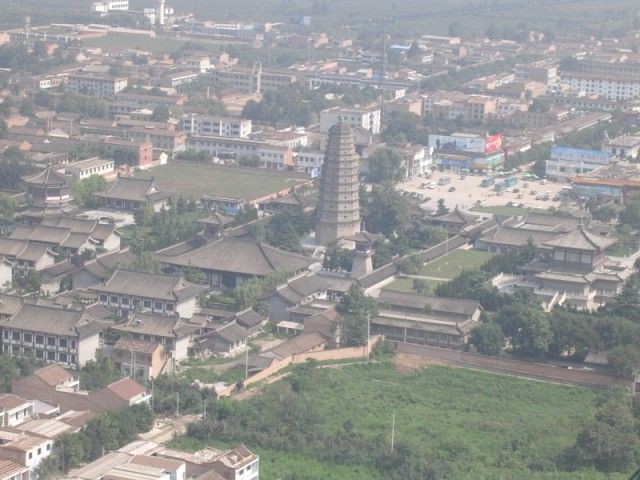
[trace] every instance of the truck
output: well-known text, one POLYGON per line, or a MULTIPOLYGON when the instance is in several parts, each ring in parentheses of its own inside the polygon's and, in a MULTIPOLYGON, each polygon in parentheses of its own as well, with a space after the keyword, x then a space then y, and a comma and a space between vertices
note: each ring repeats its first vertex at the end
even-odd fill
POLYGON ((438 181, 438 185, 442 186, 449 185, 447 184, 451 183, 451 178, 448 176, 444 176, 446 177, 441 177, 438 181))
POLYGON ((487 177, 485 177, 481 182, 481 187, 488 187, 495 184, 495 177, 491 176, 487 177))

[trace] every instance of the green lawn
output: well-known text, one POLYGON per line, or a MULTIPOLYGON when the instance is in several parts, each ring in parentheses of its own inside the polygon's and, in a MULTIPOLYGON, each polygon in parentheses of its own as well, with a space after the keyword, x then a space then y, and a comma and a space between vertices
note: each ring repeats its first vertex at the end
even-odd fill
POLYGON ((528 211, 526 208, 519 207, 497 206, 481 206, 472 208, 471 211, 485 213, 509 216, 519 216, 526 215, 528 211))
POLYGON ((340 369, 320 369, 314 371, 309 381, 293 392, 287 380, 268 386, 261 394, 236 404, 226 421, 231 429, 220 428, 211 441, 202 442, 192 438, 180 438, 172 441, 172 446, 196 450, 207 444, 224 448, 242 442, 261 456, 261 479, 270 480, 289 478, 370 480, 387 478, 376 466, 376 453, 344 456, 343 460, 329 461, 321 455, 323 447, 295 440, 310 429, 327 443, 344 437, 346 427, 351 433, 346 438, 379 438, 381 449, 390 443, 392 416, 395 412, 395 442, 398 449, 408 449, 412 457, 445 467, 443 478, 462 480, 552 480, 625 480, 625 475, 607 475, 594 472, 557 472, 556 461, 559 454, 574 442, 580 429, 591 420, 596 404, 608 392, 549 384, 458 368, 434 367, 408 374, 398 374, 389 361, 376 364, 344 366, 340 369), (272 430, 278 431, 275 437, 267 435, 272 430))
POLYGON ((425 265, 417 274, 424 276, 451 279, 457 276, 462 270, 475 268, 479 267, 495 255, 492 253, 473 249, 467 250, 457 249, 425 265))
POLYGON ((214 195, 242 199, 249 201, 273 193, 295 186, 305 180, 293 172, 271 172, 263 170, 226 167, 182 161, 173 161, 166 165, 135 174, 137 178, 146 178, 155 177, 164 188, 182 195, 188 198, 198 198, 204 195, 214 195))
MULTIPOLYGON (((418 293, 413 289, 413 284, 414 278, 406 277, 402 277, 395 280, 389 284, 384 287, 385 289, 409 293, 418 293)), ((430 281, 426 280, 429 288, 428 294, 432 294, 435 289, 441 282, 435 281, 430 281)))

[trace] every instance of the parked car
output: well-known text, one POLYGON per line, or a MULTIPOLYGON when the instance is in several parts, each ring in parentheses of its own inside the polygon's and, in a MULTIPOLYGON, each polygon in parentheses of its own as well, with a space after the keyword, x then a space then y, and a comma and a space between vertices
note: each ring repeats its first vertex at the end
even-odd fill
POLYGON ((449 188, 448 191, 449 192, 453 192, 457 189, 453 186, 449 188))

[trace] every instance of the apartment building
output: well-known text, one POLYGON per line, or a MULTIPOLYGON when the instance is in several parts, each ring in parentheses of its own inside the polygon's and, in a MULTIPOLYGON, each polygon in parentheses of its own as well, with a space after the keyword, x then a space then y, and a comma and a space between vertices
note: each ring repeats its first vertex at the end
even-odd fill
POLYGON ((177 313, 181 318, 191 318, 197 309, 197 296, 207 288, 189 283, 181 277, 156 274, 117 269, 104 284, 90 288, 99 294, 99 303, 113 309, 121 316, 125 316, 132 312, 140 310, 147 310, 154 313, 166 315, 173 315, 177 313))
POLYGON ((361 128, 375 135, 380 134, 381 124, 381 112, 379 108, 348 108, 334 107, 322 111, 320 115, 320 131, 323 133, 328 133, 330 128, 336 124, 341 122, 346 124, 353 128, 361 128))
POLYGON ((152 144, 154 149, 167 150, 171 152, 180 152, 185 150, 187 137, 186 133, 179 131, 175 131, 157 128, 153 128, 135 127, 137 128, 132 128, 127 131, 127 136, 136 142, 148 142, 152 144))
POLYGON ((115 170, 115 161, 110 159, 105 159, 96 157, 86 159, 71 163, 65 165, 65 173, 73 177, 77 180, 88 178, 94 175, 105 177, 109 177, 113 175, 115 170))
POLYGON ((259 159, 261 168, 276 170, 281 170, 292 169, 295 164, 293 151, 289 148, 285 146, 270 145, 266 142, 237 138, 206 136, 190 136, 187 141, 187 150, 199 152, 204 151, 216 157, 224 155, 255 157, 259 159))
POLYGON ((70 73, 67 78, 67 87, 75 93, 86 94, 101 97, 110 97, 115 95, 125 89, 128 85, 128 77, 114 77, 107 75, 80 73, 70 73))
POLYGON ((94 320, 82 310, 68 310, 32 304, 24 304, 17 314, 7 319, 0 321, 0 329, 2 333, 2 350, 5 355, 34 355, 36 360, 51 363, 56 363, 69 368, 81 367, 90 360, 95 360, 96 352, 100 346, 99 333, 105 329, 105 325, 94 320))
POLYGON ((498 98, 484 95, 468 95, 460 92, 440 91, 436 91, 423 95, 423 116, 427 116, 453 120, 460 118, 466 121, 474 121, 481 122, 496 115, 498 104, 498 98))
POLYGON ((36 469, 44 459, 52 453, 53 447, 53 440, 37 435, 24 432, 16 432, 11 429, 4 430, 0 428, 0 459, 4 460, 8 460, 27 467, 31 470, 36 469))
POLYGON ((181 130, 190 136, 211 136, 218 137, 247 138, 252 130, 252 120, 248 119, 214 116, 192 113, 182 115, 181 122, 181 130))
POLYGON ((298 172, 309 174, 313 177, 316 177, 320 175, 325 158, 325 152, 306 151, 302 151, 296 152, 294 154, 296 168, 298 172))
POLYGON ((155 95, 140 93, 128 93, 120 92, 115 96, 115 100, 109 104, 109 112, 114 115, 117 114, 128 114, 139 109, 144 108, 153 109, 160 106, 170 108, 184 105, 187 99, 187 95, 155 95))
POLYGON ((267 69, 263 69, 261 65, 255 65, 251 67, 241 67, 237 66, 220 68, 210 69, 208 73, 208 79, 213 84, 220 84, 238 90, 244 94, 250 94, 262 93, 265 91, 274 90, 294 84, 298 78, 297 73, 287 70, 267 69))
POLYGON ((636 77, 620 76, 615 77, 613 76, 600 75, 585 73, 568 71, 561 73, 562 84, 571 91, 576 94, 591 95, 595 95, 612 100, 628 100, 640 98, 640 78, 636 77))

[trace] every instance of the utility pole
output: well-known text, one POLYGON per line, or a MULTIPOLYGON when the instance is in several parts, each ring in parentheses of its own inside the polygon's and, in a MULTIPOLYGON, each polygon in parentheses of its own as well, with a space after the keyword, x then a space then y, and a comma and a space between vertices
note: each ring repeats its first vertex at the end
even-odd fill
POLYGON ((179 392, 176 392, 176 417, 180 416, 179 415, 179 392))
POLYGON ((370 352, 371 348, 370 343, 370 332, 371 314, 367 315, 367 361, 371 360, 370 359, 370 352))
POLYGON ((248 377, 248 366, 249 350, 248 345, 245 352, 245 381, 248 377))
POLYGON ((203 400, 203 420, 206 420, 206 416, 207 412, 206 413, 207 404, 206 400, 207 399, 203 400))
POLYGON ((392 415, 392 422, 391 441, 391 453, 393 454, 394 449, 395 437, 395 410, 392 415))

